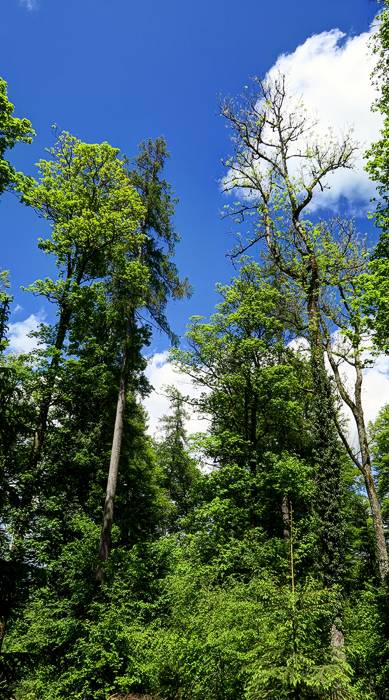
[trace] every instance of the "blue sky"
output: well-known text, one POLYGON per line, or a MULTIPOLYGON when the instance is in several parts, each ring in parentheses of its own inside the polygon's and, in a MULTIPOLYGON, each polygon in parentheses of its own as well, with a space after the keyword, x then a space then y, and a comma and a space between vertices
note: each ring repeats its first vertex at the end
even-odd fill
MULTIPOLYGON (((89 142, 107 140, 133 157, 141 140, 164 134, 172 156, 166 173, 180 201, 175 222, 183 238, 176 255, 181 274, 188 276, 195 290, 191 300, 172 305, 169 316, 176 331, 182 334, 190 314, 209 314, 216 300, 214 286, 217 281, 228 281, 233 271, 225 254, 232 245, 231 225, 219 217, 224 201, 217 184, 223 172, 220 160, 229 153, 228 133, 218 113, 218 96, 239 93, 252 75, 264 75, 283 53, 292 54, 302 76, 310 62, 310 52, 293 52, 314 34, 312 46, 321 80, 337 80, 337 67, 347 37, 351 43, 342 65, 350 65, 362 51, 358 37, 368 30, 378 5, 368 0, 327 0, 321 3, 304 0, 269 2, 249 0, 239 3, 228 0, 176 0, 132 2, 128 0, 3 0, 0 31, 1 74, 8 80, 10 99, 15 103, 17 116, 29 116, 38 134, 32 146, 19 146, 10 157, 15 164, 26 172, 34 174, 34 163, 44 155, 44 148, 52 143, 50 125, 54 123, 89 142), (347 34, 344 38, 327 33, 336 28, 347 34)), ((22 307, 12 319, 20 324, 26 317, 41 310, 42 303, 19 288, 48 273, 51 266, 36 246, 37 237, 45 232, 39 219, 7 194, 0 203, 0 220, 2 240, 0 267, 10 269, 15 303, 22 307)), ((357 85, 344 109, 357 116, 369 89, 357 85)), ((354 182, 355 200, 368 196, 368 190, 354 182)), ((154 348, 162 351, 167 344, 163 337, 155 337, 154 348)), ((344 91, 340 83, 332 99, 344 91)), ((362 136, 369 141, 369 130, 362 136)))

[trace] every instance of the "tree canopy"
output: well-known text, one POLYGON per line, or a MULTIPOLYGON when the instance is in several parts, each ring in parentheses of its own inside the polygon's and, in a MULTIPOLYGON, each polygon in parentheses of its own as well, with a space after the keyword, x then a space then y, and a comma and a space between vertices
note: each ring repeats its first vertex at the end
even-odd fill
POLYGON ((224 163, 223 189, 231 195, 228 213, 246 229, 229 255, 235 265, 230 281, 216 284, 218 300, 213 313, 191 317, 185 338, 179 339, 170 318, 170 304, 192 292, 177 265, 176 197, 166 174, 168 150, 164 137, 145 140, 132 160, 108 142, 88 143, 66 131, 55 133, 55 141, 32 175, 19 173, 5 157, 18 142, 29 143, 35 135, 29 120, 14 117, 5 81, 0 79, 0 194, 14 189, 35 222, 38 250, 52 261, 51 273, 24 288, 50 311, 34 332, 34 349, 18 354, 11 348, 12 294, 8 272, 0 272, 0 697, 10 700, 380 700, 389 698, 388 532, 389 524, 389 405, 370 423, 364 393, 366 373, 388 350, 388 2, 379 14, 373 48, 379 60, 373 78, 380 88, 376 108, 385 118, 380 139, 368 149, 366 169, 378 190, 373 204, 376 238, 369 246, 348 216, 334 216, 315 205, 335 171, 351 169, 357 147, 350 133, 320 140, 300 98, 289 92, 287 76, 256 78, 240 99, 222 101, 221 112, 231 130, 233 151, 224 163), (171 345, 169 360, 179 375, 178 385, 162 388, 169 407, 153 434, 143 400, 154 391, 146 371, 157 333, 171 345), (189 433, 193 415, 204 419, 205 431, 189 433))

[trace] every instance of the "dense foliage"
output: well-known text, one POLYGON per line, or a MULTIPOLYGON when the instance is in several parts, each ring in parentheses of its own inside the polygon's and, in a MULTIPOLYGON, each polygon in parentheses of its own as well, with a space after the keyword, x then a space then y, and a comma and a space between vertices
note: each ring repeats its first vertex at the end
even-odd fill
POLYGON ((169 387, 170 410, 152 438, 142 401, 152 389, 146 377, 146 354, 155 326, 177 345, 168 317, 168 303, 191 292, 186 280, 181 280, 173 258, 179 237, 173 225, 176 201, 163 172, 168 153, 164 138, 144 142, 133 164, 108 143, 89 144, 66 132, 60 133, 33 177, 17 173, 3 155, 19 141, 29 142, 34 134, 30 121, 14 117, 4 81, 0 81, 0 192, 13 188, 47 225, 48 235, 38 241, 39 248, 55 262, 53 276, 34 281, 27 290, 52 305, 52 323, 42 323, 35 333, 36 349, 19 355, 9 352, 10 295, 8 274, 0 274, 0 696, 8 700, 237 700, 387 700, 389 696, 389 597, 387 535, 389 524, 389 410, 384 406, 373 425, 367 425, 363 401, 364 370, 373 360, 370 345, 387 352, 388 132, 388 6, 385 2, 375 39, 381 95, 376 107, 386 118, 381 140, 370 148, 367 167, 382 196, 375 206, 380 238, 371 252, 362 246, 350 221, 310 217, 310 204, 334 170, 350 165, 355 146, 347 134, 341 143, 319 144, 298 105, 289 115, 286 80, 258 82, 242 101, 223 103, 222 112, 233 131, 234 154, 226 162, 225 188, 234 192, 233 216, 250 222, 250 234, 234 249, 235 275, 229 284, 218 285, 219 302, 210 318, 192 317, 184 344, 171 350, 171 360, 194 388, 188 397, 169 387), (290 160, 302 134, 309 135, 300 177, 296 178, 290 160), (193 411, 208 425, 205 433, 188 435, 186 425, 193 411), (351 389, 341 370, 346 361, 356 377, 351 389), (352 430, 345 423, 343 403, 350 409, 352 430))

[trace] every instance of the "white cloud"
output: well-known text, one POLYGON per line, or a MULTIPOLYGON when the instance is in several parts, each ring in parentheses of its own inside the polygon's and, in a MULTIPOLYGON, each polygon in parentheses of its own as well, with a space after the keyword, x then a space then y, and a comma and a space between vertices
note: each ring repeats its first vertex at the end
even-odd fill
MULTIPOLYGON (((166 391, 167 386, 173 385, 185 396, 194 397, 199 396, 201 392, 197 386, 196 388, 190 378, 178 371, 168 359, 169 354, 168 350, 160 353, 155 353, 150 359, 147 366, 146 375, 154 389, 149 396, 144 400, 144 404, 149 416, 149 431, 153 436, 157 436, 159 432, 159 419, 165 415, 170 413, 170 406, 166 391)), ((186 425, 186 429, 189 434, 200 432, 204 432, 207 428, 207 421, 199 416, 194 410, 188 410, 190 417, 186 425)))
POLYGON ((316 200, 316 206, 327 207, 335 209, 341 196, 345 198, 351 206, 366 206, 374 192, 374 187, 364 170, 363 153, 372 142, 377 139, 382 125, 381 116, 370 108, 377 95, 371 83, 371 75, 374 65, 374 59, 369 43, 372 31, 348 38, 338 28, 310 37, 291 54, 281 55, 268 73, 268 78, 273 79, 281 73, 286 75, 288 89, 295 95, 302 98, 306 108, 318 121, 317 134, 319 138, 325 138, 329 128, 334 130, 334 135, 340 137, 351 128, 359 147, 354 170, 339 170, 328 180, 332 190, 321 193, 316 200))
POLYGON ((367 421, 373 421, 377 416, 379 411, 389 400, 389 357, 385 355, 379 355, 371 368, 365 370, 364 377, 363 400, 367 421))
MULTIPOLYGON (((167 385, 173 385, 183 394, 192 397, 198 397, 200 393, 199 388, 195 387, 191 379, 175 368, 168 360, 169 351, 153 354, 149 361, 146 374, 154 389, 149 396, 145 399, 144 404, 149 416, 149 432, 154 436, 158 436, 158 422, 160 418, 170 412, 169 400, 165 393, 167 385)), ((389 400, 389 356, 380 355, 372 360, 372 366, 365 369, 363 382, 362 397, 366 423, 375 420, 379 411, 389 400)), ((208 426, 208 421, 189 409, 190 417, 186 426, 188 433, 205 432, 208 426)), ((347 431, 352 445, 357 449, 357 434, 355 424, 348 406, 344 406, 344 415, 348 419, 347 431)), ((344 362, 342 366, 342 374, 348 389, 352 395, 355 375, 354 369, 344 362)), ((307 342, 303 339, 298 339, 290 345, 300 352, 307 352, 307 342)))
POLYGON ((30 337, 30 334, 38 329, 39 325, 43 322, 44 318, 43 312, 36 314, 31 314, 22 321, 9 324, 9 344, 8 348, 10 352, 15 354, 28 353, 37 348, 38 346, 37 339, 34 337, 30 337))
MULTIPOLYGON (((265 76, 265 82, 273 83, 283 74, 286 80, 287 99, 284 104, 285 112, 292 113, 303 104, 308 122, 315 126, 293 146, 295 153, 305 151, 307 146, 316 141, 326 146, 329 138, 340 140, 351 131, 358 149, 353 158, 354 169, 339 169, 328 177, 326 183, 330 188, 323 192, 317 191, 310 207, 311 211, 321 208, 337 210, 341 199, 346 202, 353 213, 365 211, 375 190, 364 169, 364 153, 369 145, 378 138, 382 124, 381 115, 370 109, 377 95, 371 83, 371 75, 375 60, 369 43, 373 30, 349 38, 337 28, 310 37, 293 52, 281 55, 265 76)), ((309 172, 307 163, 299 157, 289 161, 290 173, 295 176, 309 172)), ((264 136, 268 144, 274 143, 278 135, 269 126, 264 136)), ((232 167, 223 184, 229 184, 234 178, 234 171, 232 167)))
MULTIPOLYGON (((381 408, 389 402, 389 357, 383 354, 374 357, 366 351, 365 356, 366 360, 371 359, 371 366, 367 367, 363 370, 362 399, 366 425, 370 422, 374 422, 381 408)), ((346 363, 343 363, 340 368, 340 372, 345 385, 352 398, 354 397, 355 375, 355 369, 346 363)), ((348 421, 347 428, 350 440, 355 449, 358 449, 358 438, 356 425, 350 409, 345 405, 343 405, 344 414, 348 421)))
POLYGON ((20 4, 28 10, 31 11, 38 9, 38 1, 36 0, 19 0, 20 4))

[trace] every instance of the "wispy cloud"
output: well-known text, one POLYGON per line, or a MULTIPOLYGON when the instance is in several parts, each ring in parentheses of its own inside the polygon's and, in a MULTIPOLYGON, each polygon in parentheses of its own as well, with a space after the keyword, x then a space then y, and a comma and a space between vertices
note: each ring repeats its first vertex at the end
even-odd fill
POLYGON ((19 4, 29 11, 33 11, 38 9, 38 0, 19 0, 19 4))

